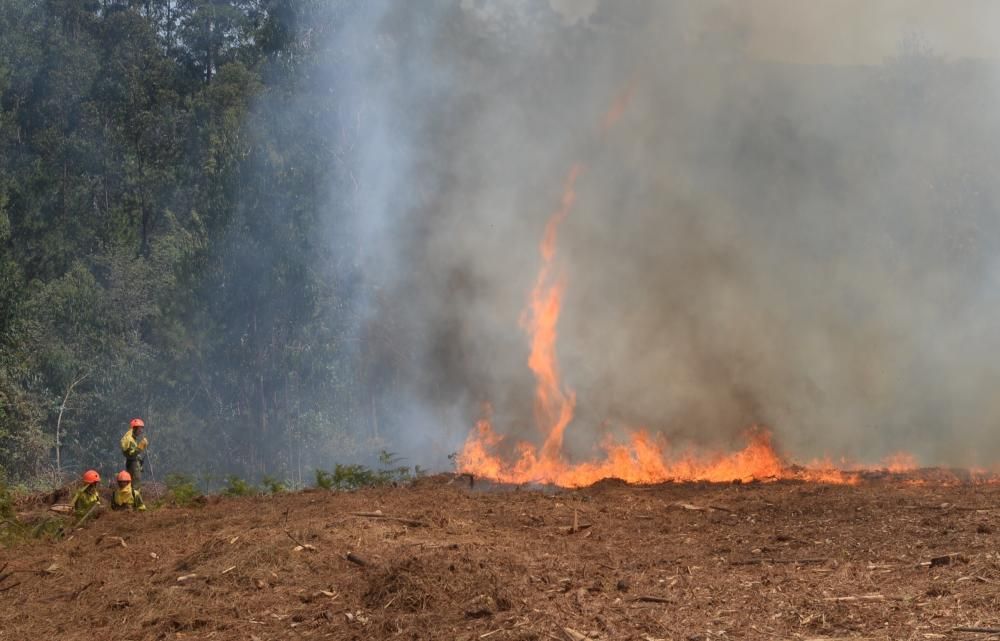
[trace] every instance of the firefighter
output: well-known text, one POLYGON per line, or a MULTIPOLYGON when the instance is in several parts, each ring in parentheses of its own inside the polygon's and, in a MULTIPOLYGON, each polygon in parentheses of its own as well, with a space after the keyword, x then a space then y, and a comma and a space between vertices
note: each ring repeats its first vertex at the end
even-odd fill
POLYGON ((83 475, 82 479, 84 484, 76 493, 73 500, 73 509, 77 516, 83 518, 93 507, 102 505, 98 490, 98 484, 101 478, 96 470, 87 470, 83 475))
POLYGON ((132 485, 132 478, 129 472, 122 470, 116 477, 118 488, 114 493, 112 497, 111 508, 114 510, 126 509, 130 511, 145 511, 146 509, 138 490, 134 489, 132 485))
POLYGON ((130 476, 132 482, 138 488, 141 484, 141 471, 143 466, 145 453, 148 443, 147 439, 141 435, 144 428, 144 421, 140 418, 135 418, 131 420, 129 429, 123 436, 120 442, 120 446, 126 462, 125 466, 130 476))

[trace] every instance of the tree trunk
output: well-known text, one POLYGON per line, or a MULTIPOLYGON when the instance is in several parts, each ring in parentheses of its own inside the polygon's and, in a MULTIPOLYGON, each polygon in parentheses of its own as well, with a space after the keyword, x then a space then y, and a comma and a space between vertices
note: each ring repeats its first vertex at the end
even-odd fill
POLYGON ((61 424, 64 413, 66 409, 66 404, 75 386, 89 376, 89 372, 87 372, 71 382, 67 388, 60 406, 55 433, 55 449, 57 472, 60 476, 62 471, 61 464, 61 424))

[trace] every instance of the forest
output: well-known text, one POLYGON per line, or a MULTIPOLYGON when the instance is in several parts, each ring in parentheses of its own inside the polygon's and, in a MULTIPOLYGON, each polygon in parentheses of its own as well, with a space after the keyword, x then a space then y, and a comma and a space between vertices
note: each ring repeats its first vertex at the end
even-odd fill
POLYGON ((91 467, 110 472, 120 465, 117 441, 135 415, 148 425, 152 466, 221 476, 231 472, 302 480, 317 460, 353 456, 377 435, 371 397, 361 395, 354 297, 359 284, 344 247, 324 227, 337 219, 338 160, 352 141, 326 123, 337 121, 329 86, 309 80, 327 30, 335 30, 349 6, 294 0, 1 0, 0 5, 0 473, 13 481, 53 479, 91 467))
MULTIPOLYGON (((904 449, 923 465, 993 466, 997 460, 998 292, 997 66, 995 57, 942 39, 931 19, 924 35, 895 18, 870 26, 887 45, 859 58, 848 40, 832 38, 824 57, 779 31, 766 8, 737 2, 516 0, 503 4, 465 0, 0 0, 0 472, 12 483, 46 484, 95 468, 108 475, 121 464, 117 443, 133 416, 145 419, 154 478, 169 472, 304 484, 338 464, 449 468, 477 419, 490 414, 507 447, 539 439, 524 313, 539 270, 539 245, 571 167, 583 167, 555 260, 566 285, 555 345, 564 385, 579 400, 565 439, 567 462, 602 457, 601 444, 641 427, 675 447, 722 453, 743 448, 747 427, 766 425, 787 458, 875 462, 904 449)), ((869 23, 852 15, 829 33, 851 33, 869 23)))

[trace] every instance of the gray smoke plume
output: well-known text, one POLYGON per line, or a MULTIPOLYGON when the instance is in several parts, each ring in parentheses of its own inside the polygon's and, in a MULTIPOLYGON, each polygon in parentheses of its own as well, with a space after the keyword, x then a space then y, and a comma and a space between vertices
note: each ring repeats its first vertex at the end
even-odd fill
POLYGON ((497 431, 536 442, 527 339, 518 322, 539 265, 538 244, 571 165, 582 162, 577 204, 562 227, 556 260, 568 280, 558 343, 564 381, 580 399, 567 444, 573 456, 590 456, 608 426, 645 426, 681 444, 734 448, 752 423, 772 426, 782 448, 796 460, 825 455, 872 462, 898 450, 912 451, 924 465, 991 465, 998 460, 1000 312, 1000 215, 1000 100, 995 52, 979 26, 994 10, 990 4, 964 4, 965 18, 942 19, 940 2, 884 2, 866 15, 870 2, 823 3, 666 0, 518 0, 366 3, 336 45, 338 81, 346 96, 342 126, 356 142, 347 170, 355 184, 357 255, 367 282, 362 331, 387 435, 398 448, 439 466, 461 443, 486 401, 494 406, 497 431), (616 125, 601 126, 616 99, 626 104, 616 125))

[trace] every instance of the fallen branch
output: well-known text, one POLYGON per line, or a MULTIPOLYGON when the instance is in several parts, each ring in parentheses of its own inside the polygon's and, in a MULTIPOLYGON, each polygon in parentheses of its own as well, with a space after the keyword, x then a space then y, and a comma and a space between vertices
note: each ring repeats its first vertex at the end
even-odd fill
POLYGON ((348 514, 351 516, 366 518, 371 518, 387 520, 401 523, 413 527, 427 527, 430 525, 421 521, 405 518, 385 515, 380 512, 357 512, 348 514))
POLYGON ((99 545, 106 540, 110 541, 124 548, 128 547, 123 538, 118 536, 110 536, 106 534, 100 534, 95 541, 95 545, 99 545))
POLYGON ((671 505, 692 511, 720 511, 732 514, 734 511, 728 508, 716 505, 711 505, 703 506, 682 502, 675 502, 671 505))
POLYGON ((916 567, 932 567, 930 568, 949 565, 956 562, 968 563, 968 559, 960 553, 955 552, 932 558, 928 561, 918 563, 916 567))
POLYGON ((90 581, 69 595, 67 600, 72 601, 78 599, 83 592, 88 588, 95 584, 97 581, 90 581))
POLYGON ((748 559, 731 561, 729 565, 737 566, 754 565, 758 565, 766 563, 779 564, 821 564, 826 562, 830 559, 824 558, 786 559, 772 558, 761 558, 759 559, 748 559))
POLYGON ((646 595, 641 595, 634 598, 633 601, 640 602, 667 604, 673 603, 673 601, 669 599, 661 597, 646 595))
MULTIPOLYGON (((284 519, 283 532, 296 544, 296 548, 292 550, 297 552, 303 550, 316 551, 316 547, 312 545, 303 543, 294 536, 291 533, 288 527, 288 521, 289 509, 286 509, 283 514, 284 519)), ((230 540, 230 544, 234 544, 238 539, 238 535, 230 540)))
POLYGON ((882 601, 888 598, 881 594, 869 594, 867 595, 856 595, 836 597, 827 597, 822 600, 826 601, 846 602, 865 601, 882 601))
POLYGON ((563 631, 567 638, 571 641, 587 641, 588 637, 580 632, 568 627, 564 627, 563 631))
POLYGON ((1000 634, 1000 628, 971 627, 956 627, 951 630, 957 632, 984 633, 982 634, 1000 634))
POLYGON ((360 566, 367 566, 369 565, 368 561, 357 555, 352 552, 350 552, 346 555, 345 559, 350 562, 356 564, 360 566))

